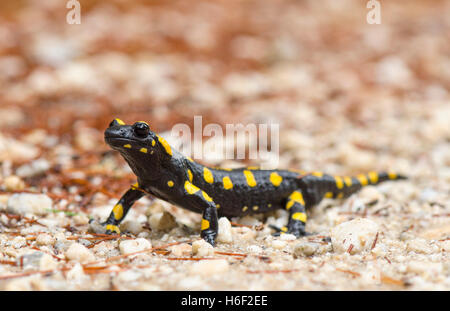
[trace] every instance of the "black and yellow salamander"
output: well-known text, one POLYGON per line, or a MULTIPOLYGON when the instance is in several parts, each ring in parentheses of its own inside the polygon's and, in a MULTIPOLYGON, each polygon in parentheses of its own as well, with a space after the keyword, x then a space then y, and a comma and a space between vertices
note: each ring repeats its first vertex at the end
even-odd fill
POLYGON ((375 185, 383 181, 405 179, 405 177, 392 172, 371 172, 354 177, 329 175, 319 172, 306 173, 302 171, 284 170, 262 170, 250 167, 237 169, 211 168, 200 164, 172 149, 166 140, 152 131, 147 123, 142 121, 129 125, 118 119, 114 119, 105 132, 105 141, 114 149, 119 151, 137 177, 137 183, 131 186, 116 204, 107 220, 103 224, 108 234, 120 232, 118 226, 134 203, 146 194, 148 194, 194 212, 202 213, 201 237, 214 246, 218 230, 218 217, 230 217, 267 212, 282 208, 289 212, 289 221, 286 227, 279 228, 276 234, 291 233, 298 237, 306 235, 305 226, 307 220, 306 209, 318 204, 323 198, 345 198, 356 192, 366 185, 375 185))

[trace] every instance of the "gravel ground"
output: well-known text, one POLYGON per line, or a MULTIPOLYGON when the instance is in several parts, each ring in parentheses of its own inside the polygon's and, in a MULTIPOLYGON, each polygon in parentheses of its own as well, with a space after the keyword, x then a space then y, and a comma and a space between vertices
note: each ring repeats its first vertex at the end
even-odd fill
MULTIPOLYGON (((119 1, 82 1, 82 25, 65 24, 66 8, 58 1, 10 1, 0 5, 0 290, 450 290, 450 126, 450 40, 449 2, 409 1, 407 5, 382 1, 382 25, 368 25, 365 20, 367 9, 362 1, 230 1, 167 2, 119 1), (115 116, 129 123, 146 119, 156 131, 166 136, 174 124, 182 122, 192 125, 194 115, 202 115, 204 123, 280 123, 280 168, 293 168, 345 175, 391 169, 410 176, 409 180, 370 186, 346 200, 326 200, 308 212, 307 230, 316 234, 299 239, 287 234, 274 238, 268 224, 285 225, 288 213, 280 210, 267 215, 220 220, 219 242, 214 249, 199 238, 201 216, 148 197, 137 202, 123 223, 121 236, 103 236, 96 222, 105 220, 119 197, 136 180, 122 158, 105 146, 101 133, 115 116)), ((221 161, 204 164, 234 166, 259 164, 247 161, 221 161)))

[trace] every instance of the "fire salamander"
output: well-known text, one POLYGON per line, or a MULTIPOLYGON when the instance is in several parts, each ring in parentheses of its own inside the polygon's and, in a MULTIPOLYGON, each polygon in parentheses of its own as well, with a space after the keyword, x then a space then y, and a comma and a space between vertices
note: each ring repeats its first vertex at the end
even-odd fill
POLYGON ((289 233, 298 237, 306 235, 305 226, 307 219, 306 209, 318 204, 323 198, 345 198, 356 192, 366 185, 375 185, 381 182, 407 178, 392 172, 371 172, 353 177, 328 175, 321 172, 306 173, 302 171, 284 170, 262 170, 252 167, 235 169, 211 168, 200 164, 172 149, 166 140, 152 131, 147 123, 142 121, 127 126, 121 119, 114 119, 105 132, 105 141, 114 149, 119 151, 137 177, 137 183, 131 186, 116 204, 107 220, 103 224, 108 234, 120 233, 118 226, 134 203, 146 194, 148 194, 194 212, 202 213, 201 230, 201 237, 214 246, 218 230, 218 217, 232 217, 267 212, 282 208, 289 212, 289 221, 286 227, 278 228, 276 234, 289 233))

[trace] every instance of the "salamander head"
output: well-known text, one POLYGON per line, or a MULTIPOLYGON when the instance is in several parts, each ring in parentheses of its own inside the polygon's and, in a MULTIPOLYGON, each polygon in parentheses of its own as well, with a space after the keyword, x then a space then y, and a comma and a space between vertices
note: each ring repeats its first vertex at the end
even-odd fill
POLYGON ((147 123, 143 121, 136 122, 132 125, 128 125, 119 119, 114 119, 109 125, 104 134, 105 142, 114 149, 120 152, 137 176, 142 175, 149 176, 150 172, 153 176, 157 172, 160 164, 164 157, 173 155, 170 147, 164 139, 152 131, 147 123))

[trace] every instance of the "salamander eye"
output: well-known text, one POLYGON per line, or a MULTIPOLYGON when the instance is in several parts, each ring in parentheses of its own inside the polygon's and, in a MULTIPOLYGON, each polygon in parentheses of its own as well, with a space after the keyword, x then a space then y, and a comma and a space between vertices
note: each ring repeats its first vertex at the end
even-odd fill
POLYGON ((142 122, 138 122, 134 124, 134 130, 135 134, 139 137, 147 137, 149 133, 150 129, 148 125, 148 124, 142 122))

